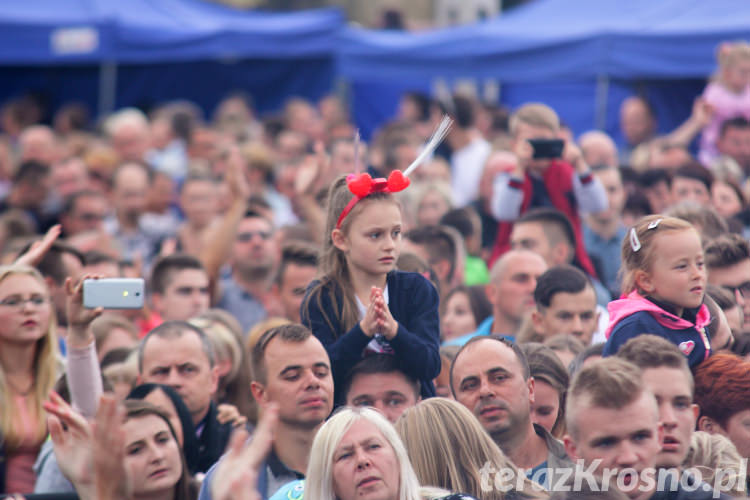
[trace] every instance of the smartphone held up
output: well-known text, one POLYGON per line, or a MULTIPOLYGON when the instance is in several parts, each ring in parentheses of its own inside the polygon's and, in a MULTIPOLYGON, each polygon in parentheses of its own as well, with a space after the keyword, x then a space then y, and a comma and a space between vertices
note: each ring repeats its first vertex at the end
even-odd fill
POLYGON ((532 158, 537 159, 554 159, 561 158, 564 150, 564 141, 561 139, 529 139, 528 141, 531 145, 533 149, 533 153, 532 158))
POLYGON ((83 283, 83 307, 92 309, 100 307, 104 309, 140 309, 144 306, 145 286, 143 278, 108 278, 106 279, 86 279, 83 283))

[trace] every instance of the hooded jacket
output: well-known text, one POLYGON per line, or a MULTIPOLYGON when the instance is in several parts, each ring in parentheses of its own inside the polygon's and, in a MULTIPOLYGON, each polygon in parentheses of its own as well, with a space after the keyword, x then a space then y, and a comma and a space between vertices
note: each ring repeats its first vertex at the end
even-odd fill
POLYGON ((687 358, 691 369, 710 356, 711 350, 707 326, 710 321, 710 314, 705 303, 694 309, 685 309, 682 318, 666 310, 665 306, 651 299, 644 297, 633 291, 626 298, 613 301, 608 305, 610 323, 605 333, 607 340, 602 356, 614 355, 623 344, 633 337, 644 334, 651 334, 663 337, 676 345, 687 358))

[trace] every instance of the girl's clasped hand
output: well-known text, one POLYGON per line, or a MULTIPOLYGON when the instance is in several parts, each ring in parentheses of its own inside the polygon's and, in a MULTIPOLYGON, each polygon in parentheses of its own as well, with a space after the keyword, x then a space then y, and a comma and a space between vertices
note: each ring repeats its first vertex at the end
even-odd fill
POLYGON ((396 336, 398 329, 398 323, 393 317, 385 301, 382 289, 372 286, 370 296, 370 302, 365 315, 361 322, 362 329, 367 336, 371 337, 378 333, 382 334, 387 340, 391 340, 396 336))

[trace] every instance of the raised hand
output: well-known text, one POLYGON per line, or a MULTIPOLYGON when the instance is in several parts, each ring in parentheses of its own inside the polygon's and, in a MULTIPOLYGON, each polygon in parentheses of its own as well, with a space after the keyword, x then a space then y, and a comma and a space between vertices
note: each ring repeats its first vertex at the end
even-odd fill
POLYGON ((216 500, 259 500, 260 496, 257 491, 257 478, 261 472, 260 467, 271 449, 274 437, 274 432, 278 419, 278 405, 272 404, 265 408, 251 440, 248 444, 248 433, 242 428, 235 430, 224 456, 217 467, 212 483, 212 497, 216 500))
POLYGON ((241 427, 245 425, 247 421, 247 418, 240 414, 236 406, 229 404, 219 404, 217 407, 217 419, 220 424, 231 422, 233 427, 241 427))
POLYGON ((40 263, 53 244, 59 237, 61 233, 61 227, 58 223, 50 228, 41 240, 37 240, 32 244, 27 252, 17 258, 14 264, 19 265, 25 265, 33 267, 40 263))
POLYGON ((65 281, 66 303, 67 315, 69 328, 68 332, 69 336, 68 341, 72 347, 82 348, 88 346, 93 340, 93 335, 89 329, 91 322, 103 312, 103 308, 88 309, 83 306, 83 281, 86 279, 100 279, 99 275, 84 275, 74 286, 72 278, 68 277, 65 281))
POLYGON ((125 452, 125 437, 122 425, 124 418, 124 409, 112 395, 102 395, 93 428, 93 461, 94 481, 97 500, 120 500, 130 498, 130 488, 131 484, 124 466, 125 452))
POLYGON ((93 440, 92 428, 85 418, 77 412, 57 394, 52 392, 49 401, 44 402, 43 407, 49 414, 47 421, 55 455, 61 471, 75 486, 82 499, 86 494, 91 495, 94 484, 94 478, 92 466, 93 456, 92 452, 93 440))
POLYGON ((566 141, 563 152, 563 159, 568 163, 573 166, 578 174, 582 174, 588 171, 588 166, 584 160, 582 152, 578 146, 571 141, 566 141))
POLYGON ((252 186, 250 186, 246 177, 244 169, 244 163, 237 147, 233 145, 230 155, 230 160, 228 164, 228 169, 226 173, 225 182, 228 184, 233 203, 246 203, 251 193, 252 186))

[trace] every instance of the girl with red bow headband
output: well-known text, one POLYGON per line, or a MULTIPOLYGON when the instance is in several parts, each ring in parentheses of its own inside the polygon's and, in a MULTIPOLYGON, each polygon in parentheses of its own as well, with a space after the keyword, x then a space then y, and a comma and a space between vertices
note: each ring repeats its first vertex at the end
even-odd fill
POLYGON ((420 274, 395 270, 402 242, 402 226, 401 207, 392 195, 410 186, 408 175, 428 157, 448 132, 452 121, 445 117, 417 159, 403 172, 394 169, 387 179, 373 179, 366 173, 338 178, 330 187, 327 206, 326 236, 320 261, 320 279, 312 282, 302 303, 300 313, 302 321, 325 346, 330 358, 337 401, 340 402, 350 369, 368 353, 383 353, 395 356, 404 372, 420 381, 422 398, 436 395, 433 380, 440 372, 438 294, 434 286, 420 274))
POLYGON ((440 372, 438 295, 433 285, 420 274, 397 271, 395 267, 402 243, 402 226, 401 207, 392 194, 407 187, 410 181, 399 171, 393 171, 388 179, 372 179, 367 173, 338 178, 329 189, 326 237, 320 261, 321 278, 310 285, 300 311, 302 320, 328 350, 339 401, 348 373, 356 363, 369 353, 386 353, 396 357, 405 372, 420 380, 422 397, 435 396, 432 379, 440 372))

